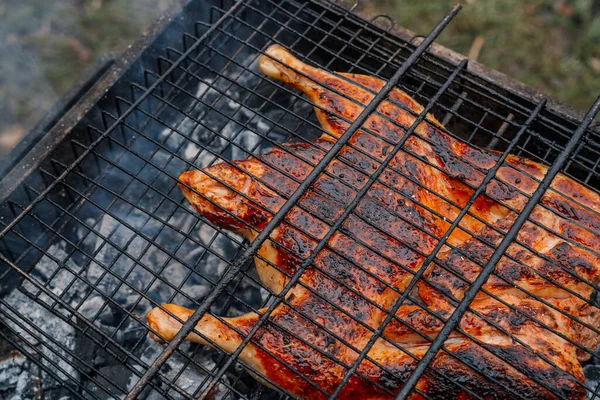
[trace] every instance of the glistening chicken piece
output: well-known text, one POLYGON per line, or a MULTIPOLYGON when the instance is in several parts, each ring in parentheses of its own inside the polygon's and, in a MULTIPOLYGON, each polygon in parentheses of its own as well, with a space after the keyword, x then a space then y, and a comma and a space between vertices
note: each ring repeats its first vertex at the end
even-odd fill
MULTIPOLYGON (((326 398, 336 387, 418 268, 454 219, 473 191, 498 156, 471 147, 449 136, 432 116, 423 122, 372 188, 310 266, 239 356, 260 381, 262 375, 298 398, 326 398)), ((416 388, 431 398, 471 398, 473 393, 484 398, 585 398, 584 375, 578 359, 586 358, 566 338, 592 349, 598 343, 596 310, 586 302, 598 277, 598 195, 562 175, 554 180, 553 187, 569 196, 550 191, 531 217, 537 224, 528 223, 519 234, 519 241, 528 247, 514 244, 508 252, 523 264, 504 258, 484 288, 502 301, 481 292, 459 326, 477 341, 455 332, 431 365, 444 376, 430 372, 421 379, 416 388), (543 298, 535 301, 524 290, 543 298), (447 378, 460 381, 463 387, 452 384, 447 378), (559 288, 555 282, 582 296, 559 288)), ((271 46, 259 64, 264 73, 303 90, 318 107, 315 111, 327 135, 310 144, 288 144, 260 157, 183 173, 181 177, 183 194, 200 213, 216 224, 240 233, 252 240, 298 185, 308 174, 335 140, 359 114, 385 82, 369 76, 349 74, 334 75, 302 63, 280 46, 271 46)), ((327 169, 334 178, 323 174, 299 202, 309 213, 296 206, 258 252, 276 268, 257 258, 256 267, 263 283, 277 294, 347 206, 395 142, 402 138, 416 117, 391 102, 384 102, 377 110, 398 124, 374 113, 364 125, 373 133, 357 132, 350 142, 369 156, 347 146, 327 169)), ((516 216, 507 206, 519 210, 526 203, 526 197, 505 183, 531 194, 546 167, 511 155, 484 195, 477 199, 470 212, 500 231, 492 229, 471 216, 466 216, 447 242, 456 248, 444 247, 427 273, 430 283, 420 282, 416 297, 441 316, 447 317, 462 294, 481 269, 473 260, 484 263, 516 216)), ((340 398, 387 398, 399 389, 429 345, 421 334, 435 336, 444 322, 416 304, 406 301, 341 392, 340 398)), ((220 318, 207 314, 187 339, 233 352, 259 318, 253 313, 237 318, 220 318)), ((182 324, 158 307, 148 315, 150 326, 166 340, 172 339, 182 324)), ((418 114, 423 108, 403 92, 394 89, 389 99, 418 114)), ((183 321, 193 312, 173 304, 164 308, 183 321)))

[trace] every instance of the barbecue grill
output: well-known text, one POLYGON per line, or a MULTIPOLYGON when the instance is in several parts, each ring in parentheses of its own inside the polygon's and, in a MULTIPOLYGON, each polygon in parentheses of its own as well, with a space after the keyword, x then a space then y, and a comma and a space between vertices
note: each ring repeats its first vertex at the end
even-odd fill
MULTIPOLYGON (((284 295, 270 293, 261 283, 251 265, 256 252, 299 199, 353 135, 396 85, 426 107, 418 121, 431 111, 456 138, 480 147, 520 155, 552 166, 521 213, 465 295, 399 392, 389 394, 403 399, 412 393, 422 374, 441 374, 430 364, 470 304, 531 213, 559 171, 600 191, 600 134, 592 126, 600 101, 582 118, 571 110, 479 65, 431 43, 460 9, 454 8, 425 38, 395 27, 387 16, 364 19, 357 4, 350 8, 327 1, 265 0, 225 1, 191 0, 180 10, 171 11, 116 63, 60 122, 5 175, 0 186, 0 334, 5 343, 0 371, 24 398, 205 398, 226 399, 284 398, 289 395, 274 382, 257 383, 247 371, 253 369, 238 360, 239 350, 231 354, 182 341, 206 312, 230 317, 267 307, 261 325, 284 295), (283 44, 304 61, 328 70, 375 75, 389 82, 313 170, 252 244, 198 215, 185 201, 177 185, 180 172, 266 152, 288 140, 309 142, 322 134, 309 99, 258 72, 257 61, 270 44, 283 44), (198 310, 167 346, 151 341, 145 313, 163 303, 176 303, 198 310)), ((449 237, 500 166, 498 162, 458 216, 413 279, 413 287, 449 237)), ((585 365, 588 399, 600 398, 600 363, 594 349, 582 349, 593 356, 585 365)), ((301 268, 307 267, 378 176, 376 171, 301 268)), ((341 386, 325 396, 336 397, 357 369, 358 362, 349 366, 341 386)), ((390 145, 390 158, 376 166, 380 172, 403 144, 390 145)), ((408 288, 395 306, 414 300, 408 288)), ((445 377, 453 385, 468 386, 456 377, 445 377)), ((369 346, 382 334, 383 326, 374 331, 369 346)), ((359 361, 365 359, 369 347, 360 351, 359 361)), ((483 377, 494 379, 486 370, 478 370, 483 377)), ((255 329, 243 341, 250 343, 255 329)), ((288 286, 298 280, 299 271, 288 286)))

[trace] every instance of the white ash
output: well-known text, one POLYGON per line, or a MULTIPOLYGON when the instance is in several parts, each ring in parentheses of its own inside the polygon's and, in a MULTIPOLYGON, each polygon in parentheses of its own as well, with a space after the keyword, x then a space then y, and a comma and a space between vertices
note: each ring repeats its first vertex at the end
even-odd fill
MULTIPOLYGON (((26 319, 22 318, 7 310, 9 314, 33 333, 41 331, 51 334, 51 337, 59 344, 54 344, 47 338, 41 335, 32 336, 24 329, 9 319, 2 321, 21 336, 25 347, 33 346, 37 352, 42 353, 47 359, 40 359, 42 363, 52 369, 60 379, 68 380, 72 378, 75 382, 79 379, 79 374, 71 364, 72 357, 69 353, 74 350, 75 336, 74 328, 19 291, 13 290, 4 300, 26 319)), ((58 390, 61 385, 43 372, 32 362, 16 358, 0 360, 0 382, 11 387, 5 389, 5 398, 14 399, 29 398, 27 394, 36 384, 44 391, 58 390)), ((66 286, 67 282, 62 279, 55 284, 55 286, 66 286)))
POLYGON ((587 386, 595 391, 593 392, 589 391, 588 392, 587 400, 600 400, 600 365, 589 365, 584 368, 585 375, 587 380, 587 386), (594 392, 597 394, 595 396, 594 392))
MULTIPOLYGON (((69 308, 73 308, 95 328, 149 366, 165 347, 148 338, 143 316, 156 304, 172 301, 194 309, 213 288, 209 281, 218 282, 239 249, 240 235, 219 233, 207 224, 198 223, 198 218, 176 188, 176 182, 166 174, 141 163, 137 156, 124 152, 118 165, 140 178, 141 183, 115 168, 109 168, 99 183, 128 196, 127 190, 146 190, 149 184, 155 189, 132 194, 140 195, 129 203, 119 200, 109 203, 96 193, 112 215, 78 215, 86 226, 73 233, 72 242, 82 241, 79 251, 71 254, 72 248, 59 238, 49 246, 48 253, 58 259, 58 264, 45 255, 32 268, 31 276, 43 284, 68 307, 62 307, 52 297, 40 292, 34 285, 24 282, 21 287, 47 305, 42 305, 15 289, 4 299, 28 320, 23 322, 32 329, 32 337, 13 324, 9 325, 65 372, 55 371, 64 378, 68 375, 101 398, 111 397, 101 389, 105 383, 98 376, 88 379, 77 370, 82 367, 75 359, 74 354, 126 391, 139 379, 116 358, 100 348, 87 334, 98 340, 105 339, 87 324, 74 318, 69 308), (204 245, 212 247, 213 254, 162 223, 158 216, 204 245), (166 196, 184 205, 191 213, 181 210, 171 215, 169 211, 177 207, 166 196), (65 349, 52 345, 40 332, 47 333, 65 349), (172 250, 178 259, 168 256, 172 250), (144 232, 145 238, 132 230, 144 232), (57 314, 64 316, 70 322, 65 322, 57 314), (79 332, 87 328, 86 337, 79 332), (127 228, 117 218, 131 226, 127 228)), ((264 105, 264 99, 248 92, 251 88, 266 97, 272 94, 273 86, 265 81, 261 83, 254 52, 236 55, 236 60, 251 68, 255 75, 233 64, 224 72, 238 83, 231 86, 226 79, 210 77, 189 90, 203 101, 188 100, 183 107, 189 117, 167 106, 161 118, 173 129, 155 122, 142 131, 198 169, 226 159, 244 159, 250 151, 267 152, 272 146, 262 136, 282 143, 290 134, 270 121, 278 121, 287 126, 298 126, 300 120, 285 113, 279 106, 292 108, 294 112, 308 115, 312 107, 303 101, 292 102, 292 96, 282 92, 271 99, 278 106, 264 105)), ((29 360, 0 360, 0 397, 14 399, 31 398, 23 388, 34 388, 37 381, 48 399, 68 398, 69 394, 29 360)), ((175 355, 167 361, 165 369, 167 378, 174 378, 177 372, 185 368, 175 384, 191 394, 199 389, 207 373, 201 368, 186 364, 183 356, 175 355)), ((174 176, 192 167, 150 141, 142 146, 136 137, 134 142, 141 146, 136 151, 151 158, 151 162, 174 176)), ((237 286, 236 295, 244 302, 258 308, 269 294, 246 278, 237 286)), ((224 295, 219 297, 212 310, 223 315, 238 315, 250 311, 240 301, 231 301, 224 295)), ((218 352, 202 348, 194 358, 205 370, 214 371, 218 352)), ((216 399, 236 397, 220 382, 208 397, 216 399)), ((241 373, 237 365, 222 378, 223 382, 231 382, 241 373)), ((187 354, 198 346, 186 344, 180 349, 187 354)), ((144 372, 144 368, 132 361, 131 368, 144 372)), ((98 147, 112 158, 109 148, 98 147)), ((168 395, 177 399, 176 391, 170 390, 168 395)), ((162 398, 155 393, 145 398, 162 398)), ((305 129, 308 136, 316 135, 305 129)))

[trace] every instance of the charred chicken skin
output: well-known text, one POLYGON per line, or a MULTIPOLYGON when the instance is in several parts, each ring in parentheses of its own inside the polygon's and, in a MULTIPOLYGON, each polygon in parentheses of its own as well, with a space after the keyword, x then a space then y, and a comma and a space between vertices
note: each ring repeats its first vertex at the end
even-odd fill
MULTIPOLYGON (((239 357, 260 381, 271 382, 300 399, 320 399, 332 394, 435 245, 500 156, 494 152, 478 149, 450 136, 431 114, 416 129, 380 177, 310 265, 242 351, 239 357)), ((600 312, 588 302, 599 276, 600 230, 600 195, 563 175, 558 175, 541 201, 463 318, 418 385, 411 398, 456 399, 482 398, 585 399, 585 379, 581 363, 600 341, 596 331, 600 312)), ((341 391, 339 398, 385 399, 398 392, 467 289, 544 176, 547 166, 511 154, 482 195, 478 197, 418 284, 341 391)), ((212 222, 253 240, 326 152, 386 82, 371 76, 328 72, 303 63, 279 45, 269 47, 258 64, 263 73, 301 90, 316 105, 315 112, 325 133, 312 143, 288 143, 266 154, 181 174, 181 191, 196 210, 212 222)), ((386 156, 424 109, 405 93, 395 88, 364 125, 354 136, 322 174, 261 247, 255 264, 261 280, 272 292, 279 293, 386 156)), ((206 314, 187 339, 233 353, 260 317, 256 312, 233 319, 206 314)), ((193 311, 169 303, 149 312, 148 323, 164 340, 172 339, 193 311)))

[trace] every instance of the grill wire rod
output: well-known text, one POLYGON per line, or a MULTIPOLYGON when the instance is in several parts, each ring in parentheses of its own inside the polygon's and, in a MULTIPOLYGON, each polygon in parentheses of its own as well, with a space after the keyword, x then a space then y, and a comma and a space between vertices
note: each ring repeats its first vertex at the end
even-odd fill
POLYGON ((542 181, 530 198, 512 226, 490 258, 488 262, 468 290, 425 354, 395 399, 399 400, 407 398, 423 374, 452 332, 458 325, 463 315, 475 298, 481 288, 493 272, 497 264, 517 235, 538 203, 580 142, 588 128, 600 110, 600 97, 598 97, 565 147, 548 170, 542 181))
MULTIPOLYGON (((135 73, 122 78, 79 124, 0 205, 0 294, 16 278, 18 283, 5 299, 0 296, 0 336, 26 357, 23 372, 34 379, 45 375, 44 382, 32 382, 50 398, 133 398, 240 399, 304 397, 273 376, 258 371, 244 352, 255 345, 325 398, 344 397, 354 379, 363 379, 391 397, 434 396, 420 384, 439 377, 464 395, 482 400, 478 386, 439 369, 437 361, 454 360, 492 384, 496 376, 454 351, 448 338, 459 333, 557 397, 566 400, 570 395, 477 339, 460 320, 472 316, 489 324, 551 368, 561 369, 546 352, 535 349, 480 311, 480 304, 468 298, 474 291, 488 296, 504 308, 595 358, 581 364, 586 380, 570 374, 590 400, 597 398, 600 385, 596 381, 598 351, 486 288, 492 276, 594 334, 600 333, 587 318, 575 316, 504 276, 506 262, 533 269, 544 282, 595 308, 597 300, 568 287, 511 252, 518 245, 596 291, 600 287, 516 235, 490 268, 499 245, 527 206, 560 216, 563 212, 547 205, 548 198, 572 201, 600 217, 596 207, 560 185, 567 178, 598 192, 600 185, 600 135, 580 116, 558 113, 555 105, 509 90, 471 65, 420 47, 428 38, 415 43, 352 14, 352 10, 320 0, 193 0, 182 16, 190 21, 169 24, 169 39, 152 41, 150 57, 143 56, 128 71, 135 73), (235 167, 237 160, 257 158, 295 183, 289 191, 260 176, 249 176, 278 194, 284 207, 268 211, 267 229, 255 228, 233 212, 222 210, 261 236, 249 242, 194 209, 182 197, 178 185, 204 196, 177 178, 187 169, 203 170, 219 162, 235 167), (366 88, 372 100, 360 101, 327 83, 321 86, 361 107, 352 118, 340 117, 351 132, 341 130, 329 146, 320 146, 317 135, 330 134, 315 118, 315 110, 328 111, 308 96, 257 71, 257 62, 271 44, 282 45, 307 64, 329 71, 369 75, 383 80, 380 91, 366 88), (477 150, 497 152, 492 164, 455 156, 480 176, 463 182, 469 192, 459 200, 430 187, 389 161, 397 152, 420 158, 406 139, 438 145, 418 128, 439 120, 443 134, 477 150), (286 297, 298 284, 368 331, 358 347, 317 318, 313 326, 356 353, 350 361, 331 356, 310 340, 270 318, 285 304, 304 319, 313 318, 286 297), (342 368, 334 385, 325 387, 263 343, 260 329, 271 329, 272 325, 342 368), (443 294, 453 304, 447 315, 423 305, 423 313, 436 320, 438 335, 431 335, 394 312, 403 304, 420 300, 412 296, 420 283, 444 291, 444 283, 428 274, 431 266, 463 286, 462 295, 443 294), (367 323, 305 283, 302 276, 313 268, 383 313, 375 325, 367 323), (320 265, 321 251, 333 251, 344 262, 394 292, 395 299, 383 306, 320 265), (210 314, 240 334, 239 344, 229 349, 209 339, 209 346, 182 343, 194 332, 207 339, 194 322, 161 306, 167 302, 187 307, 196 320, 210 314), (269 291, 252 266, 253 258, 281 271, 277 263, 259 254, 267 242, 298 258, 295 271, 287 274, 281 290, 269 291), (306 191, 328 196, 319 179, 333 179, 351 191, 334 219, 324 218, 302 202, 306 191), (379 262, 381 271, 390 264, 408 273, 400 288, 364 267, 360 261, 330 240, 336 232, 347 235, 379 262), (310 163, 302 179, 262 157, 278 149, 297 158, 286 146, 298 139, 320 153, 310 163), (414 252, 421 261, 413 268, 342 224, 352 218, 414 252), (361 210, 360 200, 384 200, 382 211, 432 240, 426 249, 361 210), (402 131, 394 140, 372 130, 368 116, 387 119, 380 108, 388 103, 412 114, 412 123, 392 123, 402 131), (438 231, 415 222, 409 209, 400 211, 377 192, 374 183, 447 223, 438 231), (370 349, 384 340, 413 360, 401 378, 384 362, 374 361, 370 349), (384 170, 456 209, 451 216, 388 181, 384 170), (150 308, 159 308, 177 321, 178 345, 145 319, 150 308), (383 331, 397 322, 427 342, 417 355, 383 331), (486 195, 513 214, 500 226, 490 223, 474 209, 486 195), (300 252, 274 235, 277 222, 305 232, 313 246, 300 252), (454 243, 454 231, 462 231, 489 247, 483 260, 454 243), (296 212, 295 207, 326 223, 320 234, 308 233, 287 215, 296 212), (351 133, 374 135, 384 141, 383 157, 372 155, 361 143, 349 139, 351 133), (404 69, 396 85, 421 107, 416 111, 397 103, 386 85, 404 69), (359 188, 329 168, 339 162, 362 173, 359 188), (520 198, 518 206, 497 198, 491 180, 503 182, 520 198), (397 378, 393 386, 373 379, 361 369, 370 363, 397 378), (449 263, 445 246, 477 271, 466 278, 449 263), (256 313, 256 322, 242 331, 226 319, 250 312, 256 313), (534 180, 530 190, 505 177, 509 169, 534 180), (541 163, 541 174, 513 164, 510 156, 541 163), (496 239, 476 233, 468 217, 493 231, 496 239), (369 165, 347 160, 345 151, 356 151, 369 165), (168 343, 156 344, 149 332, 168 343), (532 199, 545 181, 544 193, 532 199)), ((579 239, 540 222, 535 209, 520 230, 530 223, 571 244, 579 239)), ((255 205, 257 201, 209 171, 208 175, 255 205)), ((502 382, 496 382, 509 398, 528 397, 502 382)), ((423 158, 424 168, 444 173, 445 168, 423 158)), ((597 112, 597 100, 586 118, 597 112)), ((585 234, 598 231, 584 226, 585 234)))
MULTIPOLYGON (((169 344, 135 385, 125 399, 130 400, 137 398, 147 384, 193 329, 208 310, 212 304, 243 267, 252 260, 258 250, 289 212, 338 153, 377 108, 400 81, 403 76, 427 49, 462 8, 458 3, 436 26, 427 37, 414 51, 344 133, 313 169, 303 182, 288 199, 273 218, 250 245, 227 271, 219 283, 204 300, 201 305, 187 320, 169 344)), ((216 376, 221 376, 225 370, 238 356, 257 330, 259 329, 278 303, 285 295, 302 274, 306 267, 303 263, 304 268, 299 268, 281 293, 277 295, 277 299, 261 317, 259 321, 252 329, 238 348, 228 359, 226 363, 216 376)), ((213 388, 217 380, 213 379, 209 387, 213 388)), ((203 391, 209 393, 210 389, 203 391)))

